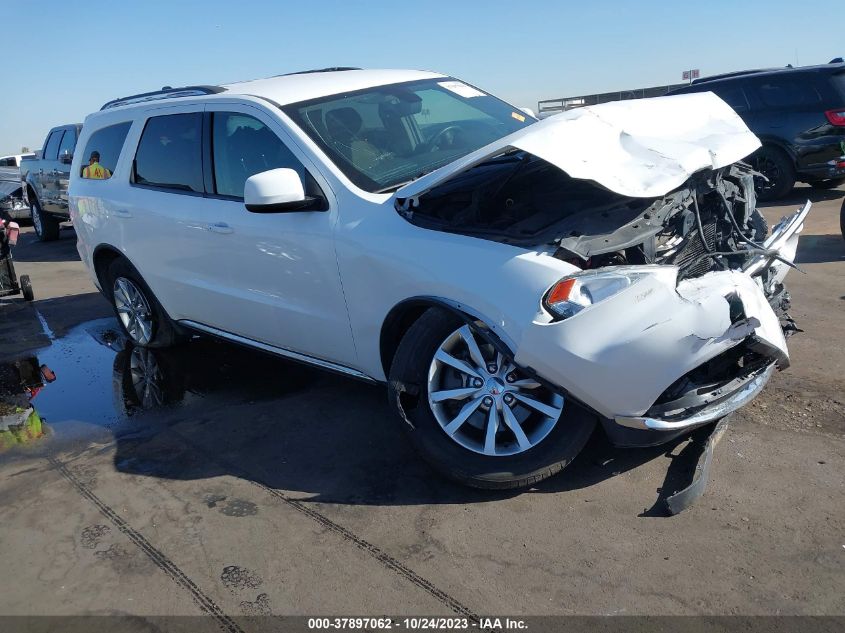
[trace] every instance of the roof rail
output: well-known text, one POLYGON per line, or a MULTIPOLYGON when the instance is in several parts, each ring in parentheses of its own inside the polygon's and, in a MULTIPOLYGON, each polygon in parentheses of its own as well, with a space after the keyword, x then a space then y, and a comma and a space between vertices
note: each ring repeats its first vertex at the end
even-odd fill
POLYGON ((161 90, 133 95, 112 100, 103 105, 100 110, 105 110, 117 106, 169 98, 185 97, 219 93, 225 91, 225 88, 219 86, 203 85, 172 88, 174 87, 164 86, 161 90))
POLYGON ((693 84, 705 83, 711 81, 725 79, 747 75, 751 75, 759 73, 770 72, 778 70, 783 70, 783 68, 767 68, 765 69, 755 69, 739 71, 736 71, 709 76, 693 80, 693 84))
POLYGON ((338 72, 343 71, 362 70, 361 68, 353 67, 327 67, 327 68, 298 71, 289 73, 282 74, 277 76, 285 76, 303 74, 307 74, 327 72, 338 72))

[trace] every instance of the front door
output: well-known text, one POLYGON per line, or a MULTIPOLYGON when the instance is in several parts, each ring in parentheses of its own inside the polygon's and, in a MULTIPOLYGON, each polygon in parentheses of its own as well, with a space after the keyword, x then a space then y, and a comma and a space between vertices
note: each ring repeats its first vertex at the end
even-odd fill
POLYGON ((328 185, 290 140, 284 128, 260 109, 242 104, 215 103, 207 106, 211 136, 212 177, 206 184, 213 189, 213 196, 205 201, 204 220, 208 222, 207 241, 210 261, 227 272, 229 309, 221 316, 226 320, 222 329, 245 337, 341 364, 355 365, 356 357, 335 254, 333 231, 337 216, 336 202, 328 185), (321 210, 263 214, 246 211, 243 200, 244 183, 249 176, 278 167, 294 168, 302 178, 307 193, 320 196, 326 201, 321 210))

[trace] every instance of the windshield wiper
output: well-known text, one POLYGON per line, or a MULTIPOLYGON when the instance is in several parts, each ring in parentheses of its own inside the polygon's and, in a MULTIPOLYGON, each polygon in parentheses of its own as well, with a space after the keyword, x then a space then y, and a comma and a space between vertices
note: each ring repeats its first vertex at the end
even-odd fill
POLYGON ((416 178, 395 184, 394 184, 384 188, 376 190, 374 193, 379 194, 386 193, 390 193, 395 191, 404 186, 413 182, 416 178))

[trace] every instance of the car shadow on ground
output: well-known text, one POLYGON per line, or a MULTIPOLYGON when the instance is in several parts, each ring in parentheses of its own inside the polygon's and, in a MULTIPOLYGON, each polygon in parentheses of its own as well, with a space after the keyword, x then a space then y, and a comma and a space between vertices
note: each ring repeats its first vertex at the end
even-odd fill
POLYGON ((25 302, 21 297, 11 297, 0 299, 0 361, 51 345, 51 337, 61 337, 73 328, 89 320, 111 315, 111 307, 99 293, 92 292, 69 296, 25 302))
POLYGON ((40 242, 33 230, 23 230, 17 244, 12 250, 14 260, 20 262, 60 262, 79 261, 80 258, 76 248, 76 235, 72 227, 62 227, 59 240, 49 242, 40 242))
POLYGON ((257 352, 209 340, 197 339, 179 349, 164 351, 124 348, 114 357, 114 400, 122 409, 122 414, 133 421, 116 432, 115 468, 127 474, 182 480, 209 480, 210 494, 219 494, 213 479, 227 474, 284 492, 293 498, 322 503, 364 505, 463 504, 488 502, 521 494, 558 493, 588 488, 671 453, 678 456, 667 462, 667 476, 655 497, 643 498, 644 516, 665 515, 665 498, 688 484, 699 454, 684 437, 661 447, 642 449, 614 449, 598 427, 583 451, 563 472, 528 491, 481 491, 455 484, 433 471, 412 449, 395 414, 388 408, 385 388, 334 376, 257 352))
POLYGON ((845 195, 845 191, 838 189, 815 189, 811 187, 803 187, 799 186, 794 189, 786 196, 777 200, 769 201, 757 201, 757 207, 764 209, 774 207, 793 205, 800 207, 808 200, 813 203, 841 199, 845 195))
POLYGON ((821 263, 845 261, 845 240, 841 234, 809 235, 803 234, 799 236, 799 241, 795 259, 795 264, 821 263))

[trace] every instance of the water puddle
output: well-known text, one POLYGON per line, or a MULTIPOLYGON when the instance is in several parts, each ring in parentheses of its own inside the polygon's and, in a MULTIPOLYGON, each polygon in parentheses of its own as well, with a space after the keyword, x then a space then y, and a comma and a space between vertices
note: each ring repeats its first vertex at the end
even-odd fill
MULTIPOLYGON (((250 402, 280 395, 281 376, 290 376, 292 363, 266 354, 206 338, 197 338, 179 347, 163 350, 134 347, 121 335, 113 317, 88 322, 71 329, 66 335, 52 339, 51 345, 15 362, 0 363, 0 400, 4 413, 21 417, 13 430, 20 439, 11 439, 0 445, 13 450, 17 444, 50 436, 57 440, 90 441, 128 434, 147 428, 176 409, 202 407, 212 401, 217 404, 250 402), (23 414, 28 411, 35 413, 38 423, 23 414)), ((296 365, 301 388, 319 378, 319 372, 296 365)))

